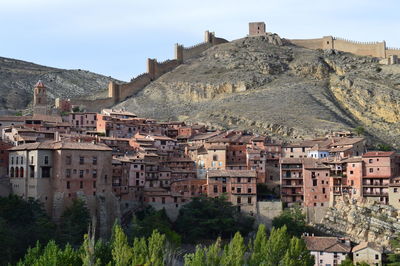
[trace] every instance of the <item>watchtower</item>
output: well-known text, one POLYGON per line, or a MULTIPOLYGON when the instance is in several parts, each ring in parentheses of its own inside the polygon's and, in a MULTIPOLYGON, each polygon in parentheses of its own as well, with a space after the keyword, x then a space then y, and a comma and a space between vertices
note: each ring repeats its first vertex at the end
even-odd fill
POLYGON ((250 22, 249 25, 249 36, 255 36, 264 35, 266 32, 266 24, 263 22, 250 22))

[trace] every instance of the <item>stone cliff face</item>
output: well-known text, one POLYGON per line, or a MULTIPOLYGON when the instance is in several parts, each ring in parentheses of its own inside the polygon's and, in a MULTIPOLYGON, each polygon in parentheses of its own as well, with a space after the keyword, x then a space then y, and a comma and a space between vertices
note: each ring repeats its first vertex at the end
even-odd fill
POLYGON ((397 236, 400 229, 400 211, 388 205, 381 205, 377 203, 366 202, 362 203, 350 200, 347 198, 339 198, 333 207, 328 210, 321 224, 316 224, 317 228, 324 232, 334 235, 341 235, 349 237, 354 242, 368 241, 373 242, 390 249, 389 240, 397 236))
POLYGON ((162 76, 133 97, 118 105, 143 116, 166 120, 183 120, 203 123, 220 128, 248 129, 289 139, 312 137, 316 134, 325 134, 332 130, 350 130, 358 126, 363 126, 370 137, 376 140, 393 144, 398 146, 400 142, 396 137, 399 133, 400 109, 399 103, 400 75, 400 65, 381 66, 373 58, 356 56, 331 50, 310 50, 291 45, 276 34, 242 39, 212 47, 204 52, 197 58, 189 60, 172 71, 162 76))
POLYGON ((10 110, 25 109, 33 99, 33 87, 40 78, 48 88, 48 97, 53 99, 58 97, 65 98, 90 97, 99 97, 106 96, 106 89, 110 80, 114 79, 86 71, 82 70, 66 70, 42 66, 27 62, 0 57, 0 114, 10 110))

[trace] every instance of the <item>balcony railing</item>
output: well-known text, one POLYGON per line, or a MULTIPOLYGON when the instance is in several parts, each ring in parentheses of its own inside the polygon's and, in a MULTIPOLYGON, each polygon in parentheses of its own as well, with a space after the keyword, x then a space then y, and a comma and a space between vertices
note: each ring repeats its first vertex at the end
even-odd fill
POLYGON ((386 192, 363 192, 363 196, 372 196, 387 197, 388 195, 388 193, 386 192))

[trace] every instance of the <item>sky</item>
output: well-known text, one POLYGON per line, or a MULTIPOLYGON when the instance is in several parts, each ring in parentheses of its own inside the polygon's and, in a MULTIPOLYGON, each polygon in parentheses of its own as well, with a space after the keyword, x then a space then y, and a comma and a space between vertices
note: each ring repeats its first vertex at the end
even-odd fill
POLYGON ((284 38, 317 38, 329 35, 359 41, 381 41, 385 39, 388 47, 400 47, 400 1, 342 0, 327 1, 323 0, 247 0, 243 1, 233 0, 77 0, 0 0, 0 57, 14 58, 48 66, 69 69, 83 69, 126 81, 146 71, 146 58, 155 58, 159 61, 173 58, 175 43, 191 46, 203 41, 205 29, 215 32, 216 36, 231 40, 245 37, 248 32, 248 22, 263 21, 267 24, 267 31, 277 33, 284 38))

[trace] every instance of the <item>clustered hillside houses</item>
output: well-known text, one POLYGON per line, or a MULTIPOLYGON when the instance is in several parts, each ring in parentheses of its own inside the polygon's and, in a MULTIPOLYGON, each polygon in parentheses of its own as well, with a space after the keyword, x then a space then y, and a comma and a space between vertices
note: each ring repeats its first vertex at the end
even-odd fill
MULTIPOLYGON (((336 198, 344 195, 359 200, 372 200, 400 208, 400 155, 394 152, 367 151, 364 138, 354 136, 349 132, 336 132, 324 137, 287 144, 274 140, 269 137, 233 130, 226 131, 212 130, 203 125, 180 122, 160 122, 147 118, 141 118, 132 113, 123 110, 105 109, 100 113, 80 111, 71 106, 75 111, 59 113, 47 106, 46 88, 40 81, 34 89, 35 98, 32 116, 0 116, 1 139, 0 144, 0 174, 3 180, 8 179, 10 192, 25 198, 31 197, 42 202, 46 210, 55 220, 59 219, 64 208, 77 198, 83 199, 92 213, 98 215, 100 228, 108 228, 116 217, 121 217, 146 203, 157 209, 165 208, 167 214, 172 220, 177 217, 180 207, 195 197, 202 196, 217 197, 223 195, 239 210, 254 216, 260 215, 257 203, 266 199, 257 196, 257 186, 263 184, 281 200, 284 206, 298 205, 309 208, 327 208, 336 198)), ((0 181, 0 193, 7 194, 7 183, 0 181)))

